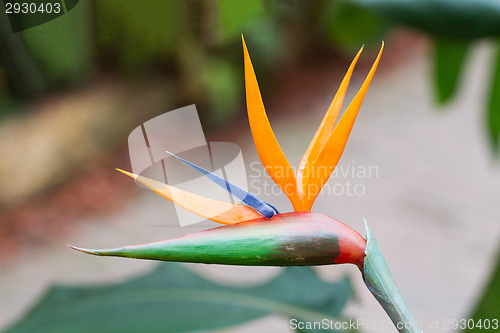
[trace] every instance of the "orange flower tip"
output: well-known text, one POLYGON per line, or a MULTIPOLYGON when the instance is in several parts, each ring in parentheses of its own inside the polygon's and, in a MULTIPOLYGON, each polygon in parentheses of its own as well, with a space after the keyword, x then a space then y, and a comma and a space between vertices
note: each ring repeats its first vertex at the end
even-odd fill
POLYGON ((137 175, 123 170, 118 168, 116 168, 116 170, 134 179, 137 179, 137 175))
POLYGON ((101 255, 100 253, 94 250, 87 249, 81 248, 75 246, 69 245, 71 244, 67 244, 65 245, 72 249, 80 252, 89 254, 94 255, 101 255))

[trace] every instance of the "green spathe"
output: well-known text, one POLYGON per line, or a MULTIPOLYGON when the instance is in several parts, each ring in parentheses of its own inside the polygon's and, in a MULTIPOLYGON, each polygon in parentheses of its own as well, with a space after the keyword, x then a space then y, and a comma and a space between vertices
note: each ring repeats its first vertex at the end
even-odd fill
MULTIPOLYGON (((131 258, 183 262, 214 264, 272 266, 290 266, 323 265, 342 263, 337 260, 341 255, 340 243, 350 245, 351 239, 357 246, 346 249, 354 253, 360 252, 359 258, 364 254, 364 239, 357 233, 340 222, 321 214, 306 212, 296 212, 276 215, 271 219, 259 219, 206 230, 179 238, 158 242, 112 249, 90 250, 73 247, 77 250, 94 255, 107 256, 115 256, 131 258)), ((354 259, 352 263, 358 263, 354 259)))

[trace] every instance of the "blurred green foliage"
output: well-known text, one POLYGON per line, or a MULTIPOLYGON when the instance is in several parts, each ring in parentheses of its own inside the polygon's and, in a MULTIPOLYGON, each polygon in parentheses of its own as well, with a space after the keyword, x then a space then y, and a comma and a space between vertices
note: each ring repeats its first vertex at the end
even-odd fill
POLYGON ((152 66, 155 61, 168 61, 170 56, 175 52, 175 48, 183 39, 188 37, 186 32, 187 18, 182 15, 187 7, 187 2, 178 0, 162 1, 155 1, 113 0, 107 1, 99 0, 94 2, 95 15, 91 18, 95 21, 96 32, 95 36, 98 47, 97 52, 105 55, 109 52, 112 64, 126 71, 139 72, 144 71, 148 66, 152 66))
MULTIPOLYGON (((46 91, 81 82, 97 73, 113 70, 130 76, 161 75, 169 77, 175 84, 176 105, 196 103, 201 111, 203 119, 208 126, 219 126, 235 115, 243 100, 240 34, 244 33, 251 49, 259 78, 264 86, 268 77, 267 70, 279 64, 282 68, 304 57, 311 57, 327 50, 355 51, 362 44, 380 41, 393 25, 404 25, 429 34, 435 41, 433 56, 436 100, 442 104, 451 101, 458 89, 468 50, 478 38, 493 37, 500 35, 500 2, 488 0, 315 0, 307 1, 285 0, 189 0, 145 1, 123 0, 98 0, 90 1, 64 0, 65 15, 45 17, 46 23, 32 27, 41 17, 16 16, 16 27, 31 27, 16 33, 11 32, 3 12, 0 36, 3 45, 0 63, 6 70, 8 87, 0 92, 0 105, 4 105, 3 113, 10 109, 12 97, 22 101, 46 91)), ((498 150, 500 135, 500 103, 496 102, 494 85, 491 90, 486 127, 494 149, 498 150)))
MULTIPOLYGON (((497 265, 492 277, 489 283, 486 287, 483 293, 483 297, 481 298, 479 303, 471 318, 474 318, 474 323, 483 323, 484 326, 484 320, 489 320, 491 325, 494 319, 500 320, 499 316, 500 310, 500 255, 497 260, 497 265)), ((466 332, 482 332, 489 330, 484 327, 480 327, 478 326, 473 329, 466 330, 466 332)))
POLYGON ((243 30, 246 30, 245 26, 249 26, 260 23, 254 19, 258 16, 265 14, 262 1, 244 1, 218 0, 217 2, 219 18, 219 26, 220 28, 219 33, 221 34, 220 38, 225 42, 231 42, 239 38, 243 30))
POLYGON ((313 269, 308 267, 291 267, 283 269, 279 275, 267 282, 251 286, 224 286, 210 281, 177 263, 163 263, 151 273, 115 285, 76 287, 55 287, 48 291, 36 306, 19 322, 10 328, 4 333, 38 332, 36 333, 79 332, 205 332, 241 324, 271 314, 276 314, 304 321, 338 320, 342 309, 353 295, 351 284, 346 277, 337 282, 326 282, 319 279, 313 269))
POLYGON ((45 83, 51 86, 76 82, 88 75, 90 69, 92 58, 92 49, 91 30, 90 23, 88 19, 90 15, 90 3, 84 1, 67 13, 45 23, 25 30, 21 32, 27 52, 44 75, 45 83))
POLYGON ((381 36, 384 36, 388 30, 388 24, 372 12, 356 5, 345 1, 331 1, 326 3, 325 9, 321 18, 323 20, 327 35, 334 45, 338 45, 344 49, 352 51, 358 51, 361 45, 367 43, 380 43, 381 36))
POLYGON ((495 60, 495 64, 493 68, 491 91, 489 93, 490 97, 489 100, 487 117, 486 122, 489 128, 489 131, 492 144, 496 153, 500 152, 499 151, 500 125, 500 43, 497 43, 497 50, 495 60))
POLYGON ((203 112, 202 117, 208 125, 219 126, 232 117, 243 101, 243 76, 240 37, 242 33, 246 36, 259 72, 259 77, 265 86, 267 69, 279 63, 283 66, 326 49, 358 49, 360 44, 370 41, 378 41, 384 32, 383 23, 368 11, 344 2, 323 0, 303 1, 259 0, 236 1, 228 0, 170 0, 166 1, 102 0, 87 1, 65 0, 65 15, 45 17, 25 15, 17 17, 17 27, 26 29, 13 33, 8 25, 1 25, 1 35, 16 41, 15 46, 4 50, 0 60, 9 75, 8 89, 13 97, 22 102, 46 92, 82 82, 102 72, 115 71, 133 77, 160 75, 170 78, 174 84, 178 98, 175 104, 196 103, 203 112), (48 22, 36 25, 44 20, 48 22), (8 59, 19 59, 13 62, 8 59))
POLYGON ((437 101, 440 103, 445 103, 453 97, 457 88, 458 83, 466 58, 467 52, 469 48, 469 44, 467 41, 443 39, 436 39, 434 50, 434 71, 436 86, 437 101))

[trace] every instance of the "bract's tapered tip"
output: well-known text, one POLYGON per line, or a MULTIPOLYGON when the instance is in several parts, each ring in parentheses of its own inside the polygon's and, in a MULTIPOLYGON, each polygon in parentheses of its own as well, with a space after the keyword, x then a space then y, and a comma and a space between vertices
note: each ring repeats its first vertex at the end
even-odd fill
POLYGON ((80 248, 75 246, 69 245, 71 244, 67 244, 65 245, 72 249, 80 252, 89 254, 94 255, 101 255, 100 253, 95 250, 80 248))

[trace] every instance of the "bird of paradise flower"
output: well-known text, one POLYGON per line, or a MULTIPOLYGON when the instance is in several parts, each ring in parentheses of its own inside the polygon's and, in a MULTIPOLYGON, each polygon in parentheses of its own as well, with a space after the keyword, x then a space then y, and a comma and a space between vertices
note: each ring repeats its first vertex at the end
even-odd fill
POLYGON ((295 212, 280 213, 273 206, 210 172, 173 154, 178 159, 204 175, 242 201, 242 204, 228 203, 200 196, 148 178, 118 169, 157 193, 189 211, 202 217, 226 225, 177 238, 153 243, 111 249, 93 250, 69 246, 77 251, 100 256, 114 256, 143 259, 214 264, 266 266, 305 266, 349 263, 354 264, 360 269, 365 283, 392 320, 399 332, 421 332, 399 292, 370 229, 366 223, 367 235, 366 240, 357 232, 343 223, 325 215, 311 212, 314 201, 335 168, 342 155, 359 110, 379 63, 384 46, 383 42, 379 53, 360 89, 340 119, 336 124, 353 71, 363 48, 357 53, 339 87, 330 106, 301 161, 296 175, 278 143, 268 120, 255 74, 244 39, 243 40, 246 95, 249 122, 256 149, 266 171, 291 201, 295 212))

